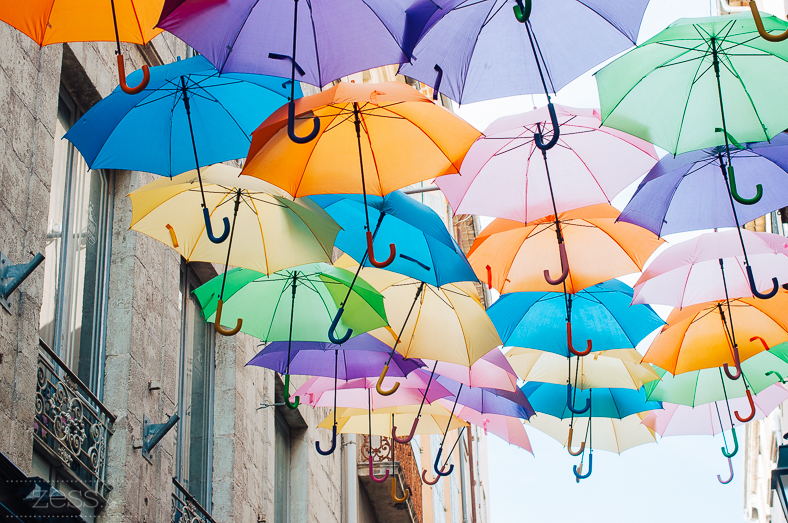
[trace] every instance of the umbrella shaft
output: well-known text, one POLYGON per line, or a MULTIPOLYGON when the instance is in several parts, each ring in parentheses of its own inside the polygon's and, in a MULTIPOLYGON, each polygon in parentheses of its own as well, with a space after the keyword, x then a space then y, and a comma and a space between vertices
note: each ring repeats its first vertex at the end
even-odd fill
POLYGON ((190 111, 190 104, 185 80, 184 76, 181 76, 182 93, 183 95, 184 105, 187 117, 195 162, 202 200, 202 207, 205 208, 206 204, 204 193, 203 183, 201 177, 200 167, 193 128, 190 111))
POLYGON ((386 365, 390 363, 397 346, 406 327, 409 319, 418 300, 423 290, 425 283, 422 281, 417 290, 417 292, 413 302, 405 319, 402 327, 395 341, 394 347, 393 347, 386 365))
POLYGON ((221 289, 219 296, 220 299, 222 299, 226 281, 227 274, 227 270, 229 266, 229 262, 232 244, 234 233, 234 229, 236 222, 237 214, 239 209, 241 193, 241 189, 237 189, 237 194, 235 204, 232 224, 229 239, 228 248, 224 272, 221 289))

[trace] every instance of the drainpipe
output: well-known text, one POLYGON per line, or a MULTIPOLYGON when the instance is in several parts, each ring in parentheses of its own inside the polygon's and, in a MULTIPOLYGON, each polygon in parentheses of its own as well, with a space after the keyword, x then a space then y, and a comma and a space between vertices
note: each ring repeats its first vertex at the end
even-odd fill
POLYGON ((474 475, 473 438, 470 428, 467 432, 468 442, 468 448, 469 466, 471 501, 472 508, 471 513, 471 523, 476 523, 476 513, 477 513, 475 496, 476 482, 474 475))
POLYGON ((346 515, 344 523, 358 523, 358 516, 357 512, 358 506, 357 450, 356 441, 356 435, 346 434, 347 440, 344 448, 346 460, 345 472, 346 498, 346 515))
POLYGON ((465 461, 467 457, 467 451, 465 451, 465 445, 461 444, 459 446, 459 470, 461 486, 462 511, 462 523, 469 523, 468 514, 468 501, 467 482, 465 474, 465 461))
POLYGON ((732 13, 749 12, 751 7, 747 6, 732 6, 725 0, 718 0, 720 9, 727 13, 732 13))

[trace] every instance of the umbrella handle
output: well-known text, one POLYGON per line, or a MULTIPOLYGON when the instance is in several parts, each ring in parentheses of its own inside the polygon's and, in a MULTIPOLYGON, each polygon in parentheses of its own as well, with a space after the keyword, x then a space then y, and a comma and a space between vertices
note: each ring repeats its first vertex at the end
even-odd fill
POLYGON ((592 340, 587 340, 587 350, 580 352, 573 348, 572 340, 571 321, 567 321, 567 338, 568 348, 571 354, 573 354, 579 357, 588 355, 592 350, 592 340))
POLYGON ((746 268, 748 277, 750 288, 754 296, 760 299, 769 299, 776 295, 780 287, 778 279, 775 277, 772 278, 773 288, 769 293, 763 294, 759 292, 756 286, 752 269, 748 264, 746 268))
POLYGON ((764 374, 767 376, 769 376, 773 374, 777 376, 777 377, 781 383, 785 383, 785 382, 782 376, 779 372, 775 371, 769 371, 764 374))
POLYGON ((733 345, 734 365, 736 369, 735 375, 730 372, 728 364, 724 362, 723 367, 724 371, 728 378, 735 381, 742 375, 741 369, 741 365, 737 346, 733 345))
POLYGON ((433 100, 438 100, 439 94, 440 85, 442 81, 443 75, 443 70, 439 65, 435 64, 434 69, 437 73, 437 76, 433 92, 433 100))
POLYGON ((733 437, 734 449, 732 452, 728 452, 725 446, 721 447, 722 454, 727 458, 732 458, 738 453, 739 447, 738 441, 735 429, 734 427, 731 428, 733 437))
POLYGON ((344 307, 339 307, 338 311, 333 319, 330 327, 328 333, 328 338, 332 343, 337 345, 341 345, 347 341, 351 336, 353 332, 353 329, 348 329, 344 336, 340 338, 337 338, 335 331, 342 316, 344 312, 344 307))
POLYGON ((568 258, 566 251, 565 245, 563 242, 559 244, 559 251, 562 269, 561 275, 556 279, 551 278, 548 270, 544 270, 544 277, 547 282, 551 285, 559 285, 563 283, 567 278, 569 273, 569 269, 568 258))
POLYGON ((317 451, 320 455, 325 456, 332 454, 335 450, 337 442, 337 427, 336 422, 333 427, 332 436, 332 442, 331 446, 327 451, 323 451, 320 446, 320 442, 318 441, 315 442, 315 446, 317 451))
POLYGON ((517 4, 513 8, 515 16, 518 22, 525 24, 528 20, 530 16, 532 8, 532 0, 515 0, 517 4))
POLYGON ((575 476, 578 483, 582 479, 586 479, 590 476, 592 472, 593 458, 593 454, 589 452, 588 471, 584 474, 582 474, 582 462, 579 467, 577 465, 573 466, 573 472, 575 476))
POLYGON ((366 234, 368 259, 373 266, 379 268, 384 268, 390 265, 394 261, 396 254, 396 247, 394 243, 389 244, 390 252, 389 258, 386 260, 381 262, 376 260, 374 256, 373 236, 371 231, 368 230, 366 234))
POLYGON ((135 87, 129 87, 126 82, 126 78, 124 62, 124 58, 122 54, 118 54, 117 58, 119 78, 119 83, 122 90, 127 94, 131 95, 138 94, 146 88, 150 80, 150 74, 148 64, 142 66, 143 78, 140 84, 135 87))
POLYGON ((392 483, 391 496, 394 501, 398 503, 405 502, 410 496, 410 491, 409 487, 406 487, 404 492, 406 492, 402 498, 397 497, 396 490, 396 476, 392 476, 392 483))
POLYGON ((290 395, 289 391, 290 379, 290 374, 285 374, 284 387, 284 400, 287 407, 291 409, 297 409, 300 403, 300 397, 295 395, 295 402, 293 403, 290 402, 290 395))
POLYGON ((216 332, 224 336, 232 336, 238 333, 242 326, 243 322, 243 318, 238 318, 235 328, 229 330, 225 329, 220 325, 222 313, 223 304, 223 300, 219 298, 216 309, 214 324, 216 332))
POLYGON ((568 382, 567 387, 567 401, 566 405, 569 410, 573 413, 577 415, 583 414, 589 410, 591 406, 591 399, 589 396, 586 400, 586 406, 582 409, 577 409, 573 406, 572 401, 571 392, 572 394, 572 386, 568 382))
POLYGON ((578 456, 582 454, 585 448, 585 441, 581 442, 579 450, 575 452, 572 450, 573 432, 573 427, 570 427, 568 437, 567 449, 570 455, 574 456, 578 456))
POLYGON ((401 444, 406 444, 410 442, 414 436, 417 426, 419 422, 419 416, 414 421, 409 435, 404 438, 399 438, 396 434, 396 426, 392 426, 392 438, 397 442, 401 444))
POLYGON ((739 195, 736 184, 735 179, 734 169, 732 165, 728 165, 728 175, 731 192, 734 199, 739 203, 743 205, 752 205, 758 203, 761 199, 763 195, 763 189, 761 184, 756 184, 756 195, 751 198, 745 198, 739 195))
POLYGON ((170 234, 172 242, 174 248, 178 248, 179 247, 179 243, 178 243, 176 234, 173 227, 169 224, 164 225, 168 230, 170 234))
POLYGON ((742 423, 748 422, 753 419, 756 411, 751 392, 748 388, 746 392, 749 403, 751 409, 751 413, 747 417, 743 418, 740 416, 738 411, 734 411, 735 417, 742 423))
POLYGON ((228 217, 223 217, 223 221, 224 231, 219 237, 214 236, 212 227, 211 223, 211 219, 209 211, 207 207, 203 207, 203 213, 204 217, 205 229, 207 235, 210 241, 214 243, 219 244, 223 242, 228 238, 230 231, 230 223, 228 217))
POLYGON ((492 290, 492 273, 491 266, 487 264, 486 268, 487 274, 487 280, 488 290, 492 290))
POLYGON ((369 477, 374 481, 378 483, 382 483, 386 481, 389 477, 389 471, 387 468, 385 471, 385 475, 381 478, 376 477, 374 473, 373 464, 373 458, 371 454, 370 454, 368 459, 369 463, 369 477))
POLYGON ((442 453, 443 448, 442 447, 438 450, 433 466, 434 470, 436 474, 440 477, 448 476, 453 472, 454 468, 453 464, 449 466, 448 470, 445 469, 445 465, 443 468, 439 468, 439 464, 442 453))
POLYGON ((720 475, 717 475, 717 479, 721 484, 725 485, 731 482, 734 476, 734 474, 732 466, 732 462, 730 458, 726 458, 728 459, 729 466, 730 476, 727 480, 723 480, 720 475))
POLYGON ((387 363, 383 368, 383 369, 376 384, 376 390, 380 395, 385 396, 389 396, 393 394, 399 389, 400 383, 397 381, 390 391, 386 391, 382 390, 382 385, 384 378, 385 378, 389 368, 387 363))
POLYGON ((762 337, 758 336, 754 336, 750 338, 749 342, 754 342, 755 340, 759 340, 767 351, 771 350, 767 343, 762 337))
POLYGON ((550 115, 553 128, 553 135, 550 141, 545 144, 542 140, 543 136, 541 133, 534 133, 534 140, 535 144, 541 151, 546 151, 555 146, 560 136, 560 129, 559 125, 553 104, 548 102, 548 108, 550 115))
POLYGON ((425 469, 424 468, 421 476, 423 483, 432 486, 436 484, 437 484, 440 479, 440 476, 436 476, 434 480, 430 481, 426 479, 426 476, 427 470, 425 469))
POLYGON ((307 136, 301 137, 295 134, 295 102, 291 100, 288 104, 288 117, 287 130, 288 136, 292 142, 299 144, 305 144, 315 139, 320 131, 320 122, 319 117, 313 117, 313 129, 307 136))
POLYGON ((758 31, 761 37, 770 42, 780 42, 788 39, 788 30, 780 34, 771 34, 765 31, 758 9, 754 1, 750 1, 750 6, 753 18, 758 31))

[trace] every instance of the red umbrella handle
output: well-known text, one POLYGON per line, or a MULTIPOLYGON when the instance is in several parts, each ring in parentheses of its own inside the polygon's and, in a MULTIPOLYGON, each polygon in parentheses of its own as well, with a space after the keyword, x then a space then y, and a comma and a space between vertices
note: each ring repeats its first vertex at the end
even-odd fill
POLYGON ((566 251, 565 245, 563 242, 559 244, 560 262, 561 260, 562 271, 561 275, 556 279, 551 278, 549 270, 544 270, 544 277, 547 282, 552 285, 559 285, 563 283, 567 278, 569 273, 569 268, 568 259, 566 251))
POLYGON ((491 266, 487 264, 486 268, 487 274, 487 278, 488 290, 492 290, 492 273, 491 266))
POLYGON ((436 476, 434 480, 430 481, 426 479, 426 476, 427 470, 425 469, 424 468, 421 476, 423 483, 432 486, 436 484, 437 484, 440 479, 440 476, 436 476))
POLYGON ((747 389, 746 392, 749 403, 751 409, 751 413, 747 417, 743 418, 740 416, 738 411, 734 411, 734 415, 740 422, 744 423, 748 422, 753 419, 756 411, 752 395, 749 389, 747 389))
POLYGON ((767 351, 771 350, 767 343, 762 337, 758 336, 754 336, 750 338, 751 343, 752 342, 756 341, 754 340, 759 340, 767 351))
POLYGON ((122 54, 118 54, 117 58, 119 78, 120 88, 126 93, 131 95, 138 94, 146 88, 150 80, 150 74, 148 64, 142 66, 143 74, 143 79, 141 83, 135 87, 129 87, 126 83, 126 78, 124 62, 124 58, 122 54))
POLYGON ((394 261, 396 254, 396 247, 394 243, 389 244, 390 252, 389 258, 384 261, 377 261, 374 256, 373 237, 372 232, 368 230, 366 233, 367 243, 367 248, 368 258, 371 264, 375 267, 380 268, 384 268, 390 265, 394 261))
POLYGON ((580 357, 588 355, 592 350, 592 340, 587 340, 587 349, 581 352, 574 349, 572 342, 572 338, 571 321, 566 321, 567 338, 567 342, 570 353, 580 357))

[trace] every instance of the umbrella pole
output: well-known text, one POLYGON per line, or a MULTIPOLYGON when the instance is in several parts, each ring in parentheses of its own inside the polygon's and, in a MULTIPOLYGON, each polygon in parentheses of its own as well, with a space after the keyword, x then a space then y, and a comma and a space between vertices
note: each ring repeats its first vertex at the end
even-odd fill
MULTIPOLYGON (((589 411, 589 418, 587 430, 587 434, 589 453, 588 458, 588 469, 586 473, 582 475, 582 469, 584 461, 584 455, 581 459, 579 467, 577 465, 573 466, 573 471, 577 483, 579 483, 581 479, 586 479, 591 475, 593 468, 593 454, 592 431, 592 413, 589 411)), ((589 404, 591 392, 589 389, 589 404)))
MULTIPOLYGON (((446 459, 443 464, 440 470, 444 470, 448 464, 448 462, 457 446, 466 427, 464 425, 458 433, 457 439, 448 453, 446 459)), ((442 446, 438 452, 434 465, 435 470, 438 471, 439 470, 437 465, 440 460, 439 459, 442 452, 442 446)), ((455 466, 452 464, 447 472, 443 473, 444 476, 451 474, 455 466)))
POLYGON ((115 5, 114 0, 110 0, 117 50, 116 50, 120 87, 126 94, 133 95, 140 93, 147 87, 150 79, 150 74, 149 67, 146 63, 142 68, 143 72, 143 78, 140 84, 134 87, 127 86, 126 79, 124 61, 121 49, 117 21, 115 5))
MULTIPOLYGON (((445 470, 445 465, 441 468, 439 468, 439 463, 444 443, 452 422, 454 414, 463 385, 461 382, 458 391, 455 397, 455 401, 449 417, 449 420, 438 450, 433 466, 437 477, 448 476, 454 471, 454 465, 452 464, 448 470, 445 470)), ((450 455, 453 449, 449 454, 450 455)))
POLYGON ((731 458, 737 454, 739 446, 733 422, 733 418, 731 414, 729 402, 722 372, 720 370, 720 376, 727 410, 732 433, 734 445, 734 449, 731 453, 727 449, 727 442, 725 436, 725 432, 720 415, 718 402, 715 402, 715 406, 718 416, 724 445, 721 449, 723 455, 727 458, 731 458))
MULTIPOLYGON (((396 470, 395 451, 396 443, 392 442, 391 448, 392 474, 391 472, 392 480, 391 498, 397 503, 401 503, 405 501, 409 498, 410 494, 409 488, 406 489, 403 497, 401 498, 397 496, 396 491, 396 470)), ((394 413, 392 413, 392 427, 394 424, 394 413)))
POLYGON ((726 304, 728 312, 728 319, 726 320, 720 304, 718 305, 724 326, 730 342, 732 346, 733 357, 736 370, 736 374, 730 373, 728 364, 724 362, 723 366, 725 373, 731 380, 737 380, 742 374, 739 354, 736 340, 732 314, 724 270, 724 263, 723 259, 718 259, 721 270, 723 284, 726 300, 726 304))
MULTIPOLYGON (((533 54, 548 103, 548 110, 550 115, 553 128, 553 135, 548 143, 544 143, 541 131, 534 135, 534 141, 537 147, 544 152, 552 148, 557 144, 560 134, 560 128, 552 101, 550 97, 540 59, 541 51, 537 54, 538 43, 532 32, 530 21, 526 19, 524 23, 533 54)), ((542 62, 544 61, 542 56, 542 62)))
POLYGON ((368 456, 369 470, 369 477, 377 483, 383 483, 388 479, 389 475, 389 470, 386 470, 383 478, 379 478, 375 476, 374 471, 373 465, 372 446, 372 431, 371 414, 372 410, 371 403, 371 389, 368 388, 368 412, 369 434, 368 444, 369 446, 368 456))
MULTIPOLYGON (((544 277, 547 282, 552 285, 558 285, 564 283, 568 276, 569 272, 569 264, 561 228, 554 196, 547 158, 547 153, 545 149, 541 149, 544 162, 554 215, 555 220, 556 232, 562 270, 561 275, 556 279, 551 278, 548 270, 544 270, 544 277)), ((537 129, 541 132, 541 124, 537 122, 537 129)))
POLYGON ((221 311, 223 304, 223 295, 225 288, 227 274, 235 226, 240 203, 241 193, 242 189, 238 188, 234 206, 233 219, 230 234, 227 253, 221 288, 219 295, 214 325, 217 333, 226 336, 231 336, 237 334, 241 329, 243 322, 243 318, 238 318, 237 323, 235 328, 229 330, 225 329, 220 325, 221 321, 221 311))
POLYGON ((337 438, 337 422, 336 418, 337 400, 337 387, 338 365, 338 358, 339 350, 335 350, 335 362, 334 385, 333 412, 332 446, 327 451, 323 451, 320 446, 320 442, 316 440, 315 445, 316 449, 319 454, 324 456, 332 454, 336 448, 337 438))
MULTIPOLYGON (((734 339, 733 352, 735 360, 738 364, 736 377, 733 378, 726 363, 723 366, 725 373, 733 380, 741 376, 744 382, 746 394, 752 412, 746 417, 742 418, 738 411, 734 411, 734 415, 740 422, 745 423, 752 420, 756 412, 754 403, 747 379, 744 377, 740 367, 740 360, 734 339)), ((732 328, 729 332, 725 318, 724 313, 720 304, 717 304, 722 318, 723 324, 729 337, 729 343, 731 340, 732 328)))
POLYGON ((384 366, 376 384, 376 391, 383 396, 388 396, 395 393, 399 387, 399 381, 389 390, 385 392, 382 388, 382 383, 388 371, 390 363, 396 349, 396 347, 400 342, 401 337, 414 308, 420 297, 426 283, 421 282, 417 290, 414 300, 404 321, 401 329, 396 339, 393 347, 389 355, 387 362, 384 366))
POLYGON ((399 438, 396 434, 396 426, 392 426, 392 438, 397 442, 401 444, 405 444, 411 441, 414 436, 420 417, 426 397, 437 367, 438 361, 436 361, 429 378, 416 418, 415 418, 409 435, 404 438, 399 438))
POLYGON ((297 287, 298 271, 293 272, 292 290, 291 313, 290 318, 288 344, 287 363, 284 385, 284 399, 288 408, 293 409, 297 409, 300 403, 300 397, 296 396, 294 404, 289 401, 290 396, 289 391, 290 375, 289 370, 291 354, 292 334, 294 319, 295 300, 297 287))

